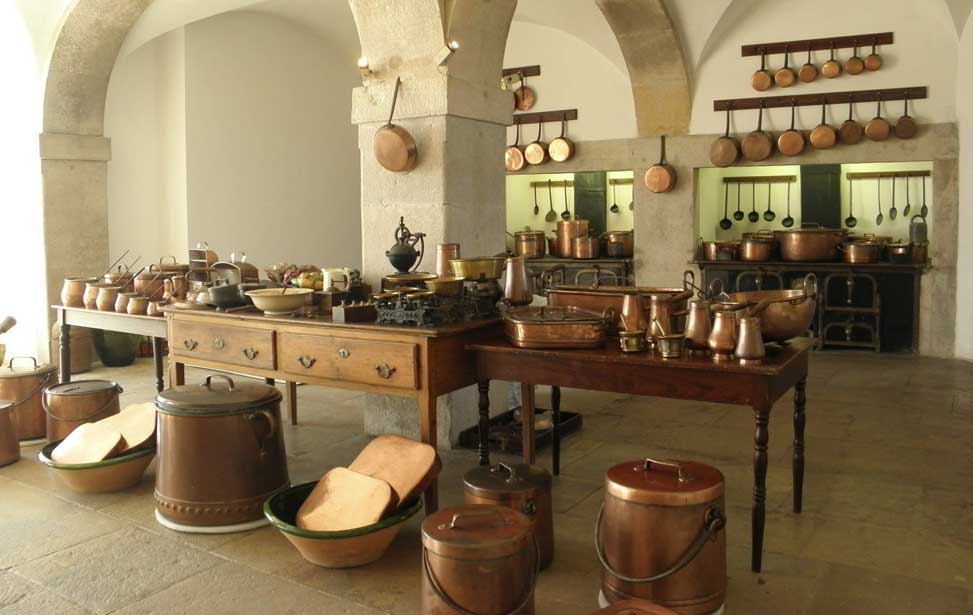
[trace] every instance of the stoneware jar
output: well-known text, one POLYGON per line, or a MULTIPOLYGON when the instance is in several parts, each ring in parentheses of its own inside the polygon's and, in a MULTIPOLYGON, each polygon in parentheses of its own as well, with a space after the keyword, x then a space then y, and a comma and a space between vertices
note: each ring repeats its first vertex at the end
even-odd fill
POLYGON ((86 278, 80 277, 78 278, 65 278, 60 297, 63 306, 79 308, 84 307, 84 293, 87 284, 97 282, 96 278, 86 278))
POLYGON ((0 367, 0 399, 12 401, 12 421, 19 441, 38 439, 46 437, 46 420, 42 402, 42 392, 48 386, 56 382, 56 368, 52 365, 38 365, 34 357, 12 357, 6 367, 0 367))
POLYGON ((64 439, 75 429, 82 424, 97 421, 112 415, 118 414, 120 410, 119 395, 123 388, 115 382, 104 380, 80 380, 51 386, 44 391, 43 404, 47 416, 46 425, 48 439, 52 441, 64 439))

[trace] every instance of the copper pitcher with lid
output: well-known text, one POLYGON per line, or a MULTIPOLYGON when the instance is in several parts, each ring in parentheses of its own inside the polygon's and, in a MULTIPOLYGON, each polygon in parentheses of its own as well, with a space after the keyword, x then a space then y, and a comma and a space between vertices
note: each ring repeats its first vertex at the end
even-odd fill
POLYGON ((505 259, 505 271, 504 298, 511 305, 516 306, 529 305, 533 299, 533 290, 530 276, 526 264, 527 256, 518 256, 505 259))

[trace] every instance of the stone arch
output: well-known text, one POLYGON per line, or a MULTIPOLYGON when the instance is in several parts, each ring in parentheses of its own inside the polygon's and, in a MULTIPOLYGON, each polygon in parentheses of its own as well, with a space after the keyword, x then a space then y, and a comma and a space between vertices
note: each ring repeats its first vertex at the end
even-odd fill
POLYGON ((691 84, 678 34, 663 0, 596 0, 597 5, 614 32, 628 67, 636 113, 638 132, 640 137, 662 134, 686 134, 689 130, 691 111, 691 84))

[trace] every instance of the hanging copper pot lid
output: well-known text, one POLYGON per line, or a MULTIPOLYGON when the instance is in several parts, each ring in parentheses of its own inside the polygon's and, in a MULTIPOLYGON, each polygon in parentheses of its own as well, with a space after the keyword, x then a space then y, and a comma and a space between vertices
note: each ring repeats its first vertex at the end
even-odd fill
POLYGON ((492 466, 479 466, 467 472, 464 477, 464 483, 467 490, 478 496, 490 497, 500 493, 534 493, 550 489, 552 481, 551 476, 544 468, 523 463, 519 464, 510 464, 500 463, 492 466))
POLYGON ((651 505, 684 506, 710 502, 722 496, 724 492, 724 477, 718 469, 702 463, 692 461, 641 459, 622 463, 610 468, 605 477, 605 492, 622 500, 651 505))
POLYGON ((229 414, 248 410, 281 400, 282 394, 274 387, 265 384, 251 383, 236 383, 229 377, 221 374, 207 376, 203 385, 185 385, 167 389, 159 393, 155 401, 158 411, 165 414, 197 415, 229 414), (220 379, 225 381, 226 385, 216 385, 212 379, 220 379))
POLYGON ((443 509, 427 517, 422 524, 422 542, 424 547, 434 554, 449 558, 463 560, 483 560, 510 556, 522 552, 528 548, 531 540, 530 521, 524 514, 506 507, 487 505, 465 505, 443 509))

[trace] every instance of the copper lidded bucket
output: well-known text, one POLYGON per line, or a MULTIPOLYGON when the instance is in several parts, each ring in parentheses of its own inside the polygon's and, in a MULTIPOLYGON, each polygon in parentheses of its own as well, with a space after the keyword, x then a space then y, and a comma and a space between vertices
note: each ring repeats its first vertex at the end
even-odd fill
POLYGON ((500 463, 493 466, 479 466, 468 471, 464 477, 465 504, 484 504, 504 506, 521 512, 531 521, 531 528, 538 546, 540 557, 540 565, 542 569, 548 567, 553 560, 554 548, 553 514, 551 493, 552 479, 550 473, 542 467, 528 464, 510 464, 500 463))
POLYGON ((47 438, 52 441, 64 439, 81 424, 97 421, 112 415, 118 414, 120 410, 119 395, 123 388, 115 382, 104 380, 81 380, 49 386, 44 392, 43 406, 47 416, 46 420, 47 438))
POLYGON ((43 390, 48 386, 56 382, 56 368, 52 365, 38 365, 34 357, 12 357, 6 367, 0 367, 0 399, 13 401, 11 416, 18 441, 44 438, 46 434, 46 418, 42 404, 43 390), (29 367, 15 366, 15 361, 28 360, 33 364, 29 367))
POLYGON ((660 461, 645 459, 621 463, 611 468, 605 476, 605 500, 596 523, 596 550, 602 565, 602 594, 609 603, 635 598, 647 600, 676 611, 682 615, 701 615, 715 612, 724 604, 726 588, 726 556, 723 476, 716 468, 692 461, 660 461))
POLYGON ((441 615, 465 615, 472 612, 481 615, 534 615, 534 593, 539 561, 536 542, 530 530, 530 522, 523 514, 507 507, 480 505, 467 505, 443 509, 427 517, 422 524, 423 563, 422 600, 421 613, 441 615))
POLYGON ((20 456, 20 446, 14 426, 12 416, 13 402, 7 401, 0 401, 0 467, 9 465, 19 460, 20 456))
POLYGON ((267 524, 262 512, 265 499, 289 485, 280 415, 281 394, 275 387, 254 383, 236 383, 226 375, 207 376, 204 384, 180 386, 162 391, 156 398, 158 457, 155 497, 157 505, 156 518, 164 526, 178 531, 212 533, 239 531, 267 524), (225 385, 218 385, 213 379, 225 380, 225 385))

